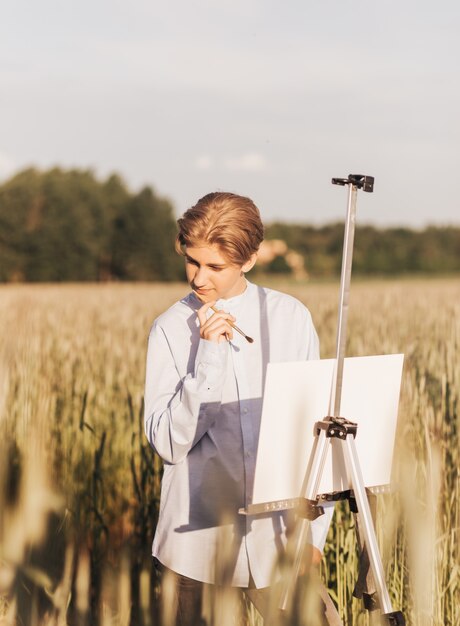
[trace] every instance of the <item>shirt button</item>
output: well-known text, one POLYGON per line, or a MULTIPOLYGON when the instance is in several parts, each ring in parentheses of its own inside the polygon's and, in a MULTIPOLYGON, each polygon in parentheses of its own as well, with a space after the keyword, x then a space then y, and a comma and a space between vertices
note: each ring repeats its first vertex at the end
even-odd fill
POLYGON ((244 414, 247 414, 248 413, 248 409, 246 408, 244 408, 243 411, 244 414))
POLYGON ((251 454, 248 450, 245 454, 246 458, 250 458, 251 456, 251 454))

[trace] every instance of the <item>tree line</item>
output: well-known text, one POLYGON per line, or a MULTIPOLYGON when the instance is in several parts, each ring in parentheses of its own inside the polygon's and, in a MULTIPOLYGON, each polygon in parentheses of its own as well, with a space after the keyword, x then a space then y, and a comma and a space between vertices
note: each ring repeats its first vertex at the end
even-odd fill
POLYGON ((57 168, 44 172, 29 168, 17 174, 0 187, 0 281, 93 281, 114 279, 119 280, 174 280, 182 275, 182 263, 173 250, 176 228, 172 204, 167 199, 159 197, 152 188, 146 187, 132 194, 118 175, 112 175, 105 181, 99 181, 91 171, 72 170, 67 171, 57 168))
MULTIPOLYGON (((460 272, 460 227, 448 226, 444 227, 430 226, 422 230, 399 227, 381 229, 371 226, 356 226, 353 255, 353 273, 360 275, 435 274, 448 274, 460 272)), ((326 276, 340 274, 344 233, 344 223, 329 224, 318 228, 306 225, 276 223, 267 227, 267 235, 271 238, 283 239, 290 248, 301 253, 305 261, 305 266, 311 276, 326 276)))
MULTIPOLYGON (((92 171, 52 169, 44 172, 29 167, 0 185, 0 281, 92 281, 113 280, 136 281, 161 281, 182 280, 184 276, 183 262, 173 249, 176 227, 174 210, 170 201, 160 196, 149 186, 132 193, 116 173, 100 182, 92 171)), ((400 228, 377 229, 371 226, 358 226, 356 230, 353 263, 353 274, 451 273, 460 271, 460 227, 429 227, 422 231, 400 228)), ((289 249, 301 253, 310 276, 331 276, 340 273, 344 226, 340 223, 316 227, 299 224, 274 223, 266 227, 266 238, 284 240, 289 249)), ((262 270, 276 273, 292 271, 281 256, 262 270)))

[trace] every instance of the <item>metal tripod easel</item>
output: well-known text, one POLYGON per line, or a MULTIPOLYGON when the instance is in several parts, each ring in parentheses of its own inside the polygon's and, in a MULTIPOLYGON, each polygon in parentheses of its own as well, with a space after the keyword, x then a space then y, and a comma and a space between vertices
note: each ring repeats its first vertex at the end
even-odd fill
POLYGON ((292 543, 292 564, 289 579, 282 592, 280 608, 287 609, 292 601, 297 580, 302 566, 309 528, 309 522, 322 514, 323 510, 318 501, 320 484, 331 440, 334 439, 339 442, 352 487, 351 492, 335 494, 324 499, 340 499, 349 498, 351 504, 355 504, 354 512, 359 513, 359 540, 363 547, 360 572, 361 588, 359 595, 364 597, 365 608, 369 610, 380 609, 383 622, 393 626, 404 626, 405 620, 402 612, 393 610, 385 580, 384 572, 376 538, 373 520, 354 440, 358 431, 358 425, 340 416, 343 373, 346 339, 352 259, 354 238, 357 193, 358 189, 368 192, 373 192, 374 177, 358 175, 349 175, 348 178, 333 178, 331 183, 348 187, 348 202, 344 240, 339 303, 336 355, 329 407, 329 415, 315 425, 316 435, 310 463, 304 480, 301 497, 296 501, 274 502, 272 509, 280 510, 296 508, 299 517, 292 543), (362 579, 368 579, 367 593, 362 593, 364 585, 362 579), (369 589, 370 584, 374 585, 375 591, 369 589))

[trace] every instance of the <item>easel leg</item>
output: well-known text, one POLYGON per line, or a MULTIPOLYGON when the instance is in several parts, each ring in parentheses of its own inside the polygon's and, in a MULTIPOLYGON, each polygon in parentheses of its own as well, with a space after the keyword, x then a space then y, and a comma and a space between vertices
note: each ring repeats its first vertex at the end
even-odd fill
POLYGON ((369 559, 370 569, 372 573, 375 584, 376 591, 383 620, 386 620, 388 624, 398 626, 405 624, 404 615, 399 611, 393 611, 391 602, 385 580, 383 565, 380 556, 369 504, 354 441, 354 436, 349 433, 342 442, 344 455, 347 469, 351 478, 353 490, 362 524, 362 539, 365 545, 369 559))
MULTIPOLYGON (((354 498, 350 500, 350 509, 353 514, 355 525, 358 549, 360 553, 358 578, 353 592, 353 596, 363 600, 364 607, 369 611, 375 611, 378 607, 375 582, 370 567, 370 563, 363 536, 362 522, 354 498)), ((374 527, 376 522, 377 500, 376 495, 367 491, 367 497, 374 527)))

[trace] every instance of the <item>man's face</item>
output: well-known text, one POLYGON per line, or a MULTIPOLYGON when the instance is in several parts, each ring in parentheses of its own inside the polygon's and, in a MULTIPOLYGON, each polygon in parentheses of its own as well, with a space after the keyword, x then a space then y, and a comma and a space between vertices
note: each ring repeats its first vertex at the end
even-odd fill
POLYGON ((193 247, 185 247, 185 253, 186 273, 188 281, 193 290, 197 292, 202 299, 207 302, 222 299, 228 299, 242 293, 246 287, 246 282, 243 271, 248 271, 253 264, 253 260, 242 266, 232 264, 227 258, 223 256, 218 247, 213 244, 193 247))

